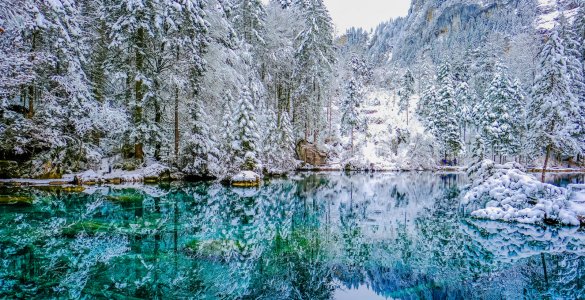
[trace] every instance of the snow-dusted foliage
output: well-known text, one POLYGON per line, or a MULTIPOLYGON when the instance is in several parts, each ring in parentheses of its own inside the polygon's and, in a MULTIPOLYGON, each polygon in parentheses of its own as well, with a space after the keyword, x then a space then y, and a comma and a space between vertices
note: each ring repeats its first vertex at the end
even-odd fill
POLYGON ((183 172, 189 175, 201 177, 209 177, 218 175, 220 172, 218 156, 219 156, 219 149, 217 149, 215 139, 210 135, 210 131, 208 127, 208 120, 204 112, 198 102, 192 103, 191 114, 192 131, 186 133, 184 138, 185 142, 183 152, 183 172))
POLYGON ((482 139, 485 156, 506 161, 521 161, 527 165, 540 164, 542 157, 549 164, 582 164, 585 105, 583 4, 568 0, 535 4, 530 0, 508 1, 492 0, 414 1, 407 16, 384 22, 372 32, 356 27, 337 33, 324 0, 293 0, 271 1, 249 0, 173 0, 69 1, 2 1, 0 26, 0 156, 18 166, 18 176, 55 177, 91 169, 99 173, 104 161, 116 168, 133 169, 159 163, 201 177, 225 177, 243 168, 278 173, 296 168, 295 146, 302 140, 313 144, 331 168, 431 169, 439 165, 453 166, 471 163, 473 142, 482 139), (246 93, 250 95, 245 108, 232 99, 246 93), (244 127, 257 126, 248 131, 243 141, 244 127))
POLYGON ((522 96, 517 89, 507 77, 504 69, 499 63, 496 67, 496 71, 486 93, 482 106, 483 116, 481 116, 481 121, 483 130, 482 136, 488 146, 493 150, 494 154, 501 155, 514 155, 518 153, 521 143, 521 139, 523 132, 523 121, 525 104, 522 96))
POLYGON ((234 114, 235 119, 234 124, 235 137, 232 148, 234 149, 235 155, 235 162, 241 169, 250 171, 255 170, 259 167, 259 158, 258 160, 260 138, 258 126, 256 122, 256 111, 252 103, 252 96, 248 88, 243 88, 239 98, 236 110, 234 114))
POLYGON ((529 136, 536 149, 547 151, 547 157, 552 150, 572 155, 583 151, 582 125, 584 121, 583 106, 573 92, 565 48, 563 41, 560 36, 560 28, 555 28, 550 34, 539 56, 540 62, 540 69, 536 77, 528 108, 529 136))
POLYGON ((522 171, 520 166, 510 163, 503 165, 499 165, 490 160, 486 160, 474 171, 471 188, 462 199, 461 204, 473 217, 494 220, 525 223, 540 224, 554 222, 566 225, 580 226, 579 218, 584 216, 579 215, 580 211, 576 210, 569 198, 569 192, 565 189, 541 182, 533 176, 522 171))

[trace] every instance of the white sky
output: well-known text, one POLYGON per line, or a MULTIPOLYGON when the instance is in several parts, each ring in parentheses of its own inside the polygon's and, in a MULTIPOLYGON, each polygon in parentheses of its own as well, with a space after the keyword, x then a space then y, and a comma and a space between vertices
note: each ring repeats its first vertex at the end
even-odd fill
MULTIPOLYGON (((324 0, 325 3, 332 17, 336 27, 337 35, 343 34, 349 27, 361 27, 367 30, 373 29, 380 23, 401 16, 406 16, 410 7, 411 0, 324 0)), ((263 0, 266 4, 269 0, 263 0)))
POLYGON ((406 16, 410 7, 411 0, 324 0, 336 26, 337 34, 343 34, 349 27, 361 27, 367 30, 373 29, 380 23, 401 16, 406 16))

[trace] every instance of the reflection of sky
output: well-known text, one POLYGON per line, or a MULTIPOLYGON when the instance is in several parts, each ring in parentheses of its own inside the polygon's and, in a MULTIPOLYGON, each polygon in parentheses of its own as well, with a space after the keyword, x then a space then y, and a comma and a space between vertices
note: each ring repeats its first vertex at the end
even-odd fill
POLYGON ((347 289, 343 288, 337 289, 334 293, 334 299, 339 300, 354 300, 359 299, 378 300, 376 299, 384 300, 388 299, 377 294, 365 285, 362 285, 355 289, 347 289))

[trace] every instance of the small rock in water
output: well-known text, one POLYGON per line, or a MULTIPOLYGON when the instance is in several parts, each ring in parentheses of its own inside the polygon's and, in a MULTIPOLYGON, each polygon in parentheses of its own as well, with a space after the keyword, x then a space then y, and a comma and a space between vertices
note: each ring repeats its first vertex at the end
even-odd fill
POLYGON ((260 185, 260 175, 254 172, 250 171, 241 171, 241 172, 237 174, 231 178, 231 185, 237 187, 255 187, 260 185))

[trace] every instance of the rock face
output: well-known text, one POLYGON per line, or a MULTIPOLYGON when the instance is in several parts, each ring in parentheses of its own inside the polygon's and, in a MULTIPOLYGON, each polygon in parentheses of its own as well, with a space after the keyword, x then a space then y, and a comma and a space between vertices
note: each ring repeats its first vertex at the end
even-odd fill
POLYGON ((15 161, 0 160, 0 178, 4 179, 11 178, 16 178, 20 177, 20 173, 18 169, 18 163, 15 161))
POLYGON ((308 164, 315 166, 322 166, 326 164, 327 157, 327 153, 319 150, 316 145, 310 143, 304 140, 302 140, 297 144, 296 151, 299 159, 303 161, 308 164))

